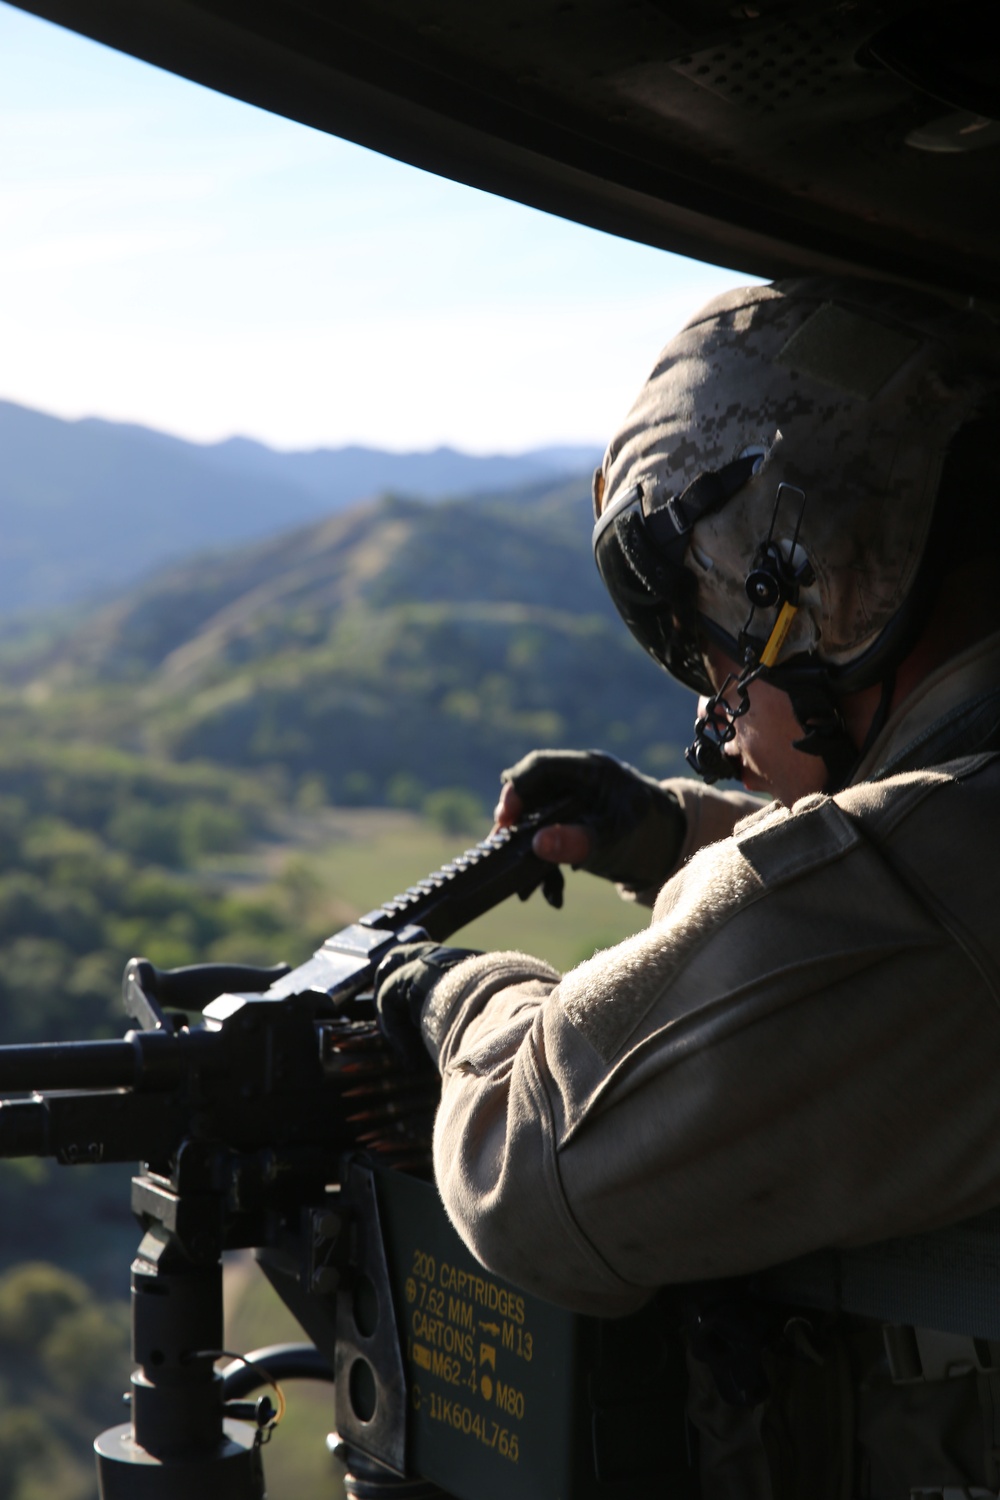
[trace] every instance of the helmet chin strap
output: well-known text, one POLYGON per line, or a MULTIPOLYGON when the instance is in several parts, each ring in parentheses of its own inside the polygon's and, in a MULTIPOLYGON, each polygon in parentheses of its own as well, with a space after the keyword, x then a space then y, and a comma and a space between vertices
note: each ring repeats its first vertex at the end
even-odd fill
POLYGON ((821 757, 828 771, 824 791, 830 796, 848 784, 860 759, 859 751, 848 733, 841 710, 833 693, 818 675, 811 681, 802 681, 785 689, 796 717, 804 732, 802 738, 793 741, 793 747, 801 753, 821 757))
POLYGON ((849 784, 857 768, 883 729, 888 717, 895 687, 896 674, 894 668, 882 679, 880 696, 863 743, 859 751, 847 730, 837 698, 818 672, 812 681, 803 681, 793 686, 785 687, 797 719, 805 732, 802 738, 793 742, 794 748, 804 753, 821 756, 827 768, 827 781, 823 790, 830 796, 849 784))
MULTIPOLYGON (((838 701, 820 671, 804 671, 794 684, 776 683, 786 693, 804 734, 792 744, 797 751, 822 758, 827 772, 824 792, 830 796, 847 786, 887 721, 895 684, 895 671, 883 678, 881 695, 860 751, 847 730, 838 701)), ((696 719, 694 740, 684 753, 693 770, 710 785, 724 779, 739 779, 739 759, 726 754, 725 746, 736 738, 736 721, 750 709, 750 684, 763 672, 760 664, 736 676, 731 675, 706 705, 705 712, 696 719), (735 707, 731 706, 724 695, 733 690, 739 699, 735 707)))

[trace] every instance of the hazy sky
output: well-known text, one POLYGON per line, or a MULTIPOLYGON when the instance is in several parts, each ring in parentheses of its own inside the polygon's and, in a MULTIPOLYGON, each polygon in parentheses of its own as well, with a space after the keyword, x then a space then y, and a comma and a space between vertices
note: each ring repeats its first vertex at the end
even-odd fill
POLYGON ((0 4, 0 396, 65 416, 97 415, 143 423, 203 441, 243 433, 284 448, 362 442, 397 449, 452 445, 475 451, 512 451, 550 442, 605 442, 670 333, 710 295, 747 278, 621 241, 423 173, 177 79, 0 4))

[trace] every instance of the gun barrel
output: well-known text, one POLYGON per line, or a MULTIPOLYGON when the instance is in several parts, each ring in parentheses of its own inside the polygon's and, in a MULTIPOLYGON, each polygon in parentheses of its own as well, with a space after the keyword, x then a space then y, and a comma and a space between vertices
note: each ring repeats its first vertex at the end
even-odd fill
POLYGON ((140 1055, 130 1039, 62 1042, 0 1046, 0 1095, 56 1089, 106 1089, 132 1086, 136 1083, 140 1055))

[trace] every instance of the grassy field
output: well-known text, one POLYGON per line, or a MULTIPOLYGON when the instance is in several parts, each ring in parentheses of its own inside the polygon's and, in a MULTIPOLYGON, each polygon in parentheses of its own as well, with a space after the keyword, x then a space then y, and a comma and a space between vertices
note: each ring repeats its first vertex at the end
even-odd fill
MULTIPOLYGON (((300 886, 302 900, 312 907, 311 920, 320 920, 331 932, 393 896, 443 864, 488 831, 483 829, 466 837, 445 835, 413 813, 380 809, 322 809, 314 815, 296 818, 287 844, 262 845, 240 865, 229 863, 221 872, 236 885, 279 877, 291 891, 300 886)), ((564 908, 553 911, 538 892, 525 904, 513 898, 452 937, 455 944, 489 950, 517 948, 542 957, 563 970, 647 925, 649 912, 621 899, 608 883, 579 872, 567 871, 564 908)), ((289 961, 300 962, 305 955, 288 954, 289 961)))

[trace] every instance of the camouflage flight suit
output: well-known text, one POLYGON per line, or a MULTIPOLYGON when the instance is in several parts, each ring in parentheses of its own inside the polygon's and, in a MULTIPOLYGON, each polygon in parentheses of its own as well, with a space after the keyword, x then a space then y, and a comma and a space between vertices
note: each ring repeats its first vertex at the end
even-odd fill
MULTIPOLYGON (((825 1246, 858 1245, 962 1220, 1000 1203, 1000 948, 995 841, 1000 819, 1000 638, 994 635, 932 675, 890 720, 852 785, 837 795, 761 807, 740 821, 752 800, 672 781, 688 813, 690 856, 658 895, 649 929, 563 975, 519 952, 472 958, 451 971, 433 990, 422 1023, 444 1081, 434 1149, 438 1184, 457 1228, 486 1266, 545 1297, 595 1315, 624 1315, 666 1285, 740 1276, 825 1246)), ((973 1485, 980 1495, 999 1489, 1000 1377, 986 1372, 900 1385, 892 1380, 880 1326, 795 1318, 769 1352, 772 1399, 757 1411, 720 1407, 705 1366, 694 1360, 690 1418, 700 1431, 704 1493, 726 1497, 863 1496, 889 1500, 973 1485)))

